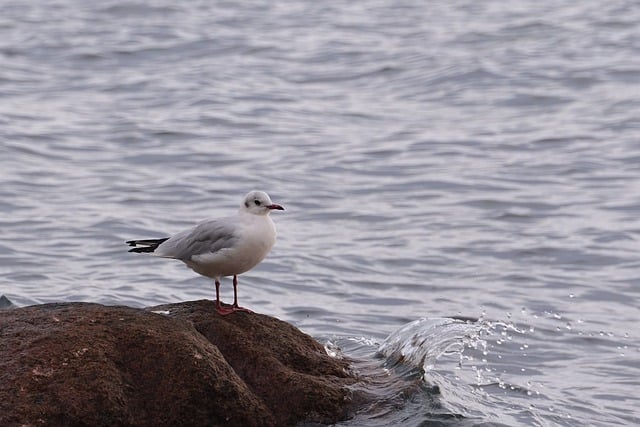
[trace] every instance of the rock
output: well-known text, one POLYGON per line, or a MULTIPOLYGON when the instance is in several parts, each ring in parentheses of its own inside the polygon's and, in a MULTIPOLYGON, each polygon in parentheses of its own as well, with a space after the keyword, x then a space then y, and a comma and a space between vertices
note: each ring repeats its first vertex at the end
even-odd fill
POLYGON ((302 423, 333 423, 349 417, 351 398, 348 386, 355 382, 348 369, 348 362, 328 356, 321 345, 289 324, 264 315, 240 312, 223 317, 217 314, 212 301, 197 301, 156 307, 145 310, 85 303, 50 304, 0 311, 0 425, 111 426, 123 425, 134 426, 276 426, 302 423))
POLYGON ((15 306, 5 295, 1 295, 0 298, 0 310, 6 309, 15 308, 15 306))

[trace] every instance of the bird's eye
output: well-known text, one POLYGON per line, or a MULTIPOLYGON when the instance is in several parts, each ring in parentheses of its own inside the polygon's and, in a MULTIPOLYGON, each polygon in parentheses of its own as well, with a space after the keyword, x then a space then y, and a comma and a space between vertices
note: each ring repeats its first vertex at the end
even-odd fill
POLYGON ((261 202, 260 201, 256 199, 255 201, 254 199, 254 202, 256 206, 260 206, 261 204, 261 202))

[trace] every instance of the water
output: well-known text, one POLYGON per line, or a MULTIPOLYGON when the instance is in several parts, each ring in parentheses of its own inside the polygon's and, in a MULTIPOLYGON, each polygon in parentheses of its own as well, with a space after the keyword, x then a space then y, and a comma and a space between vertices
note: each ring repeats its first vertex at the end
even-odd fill
MULTIPOLYGON (((640 337, 639 333, 640 131, 640 6, 635 2, 469 1, 257 2, 81 1, 25 2, 3 0, 0 5, 0 292, 19 305, 61 301, 84 301, 141 306, 214 297, 213 284, 178 263, 128 254, 123 240, 175 233, 204 218, 230 214, 248 189, 263 189, 288 210, 273 215, 280 231, 278 244, 265 262, 240 278, 240 303, 288 321, 348 356, 362 358, 358 368, 376 373, 369 386, 380 401, 345 425, 634 425, 639 423, 640 337), (418 324, 411 332, 425 338, 410 354, 429 354, 425 364, 385 359, 378 351, 386 336, 417 319, 432 318, 436 324, 451 316, 482 318, 466 332, 418 324)), ((223 284, 224 300, 232 298, 229 281, 223 284)))

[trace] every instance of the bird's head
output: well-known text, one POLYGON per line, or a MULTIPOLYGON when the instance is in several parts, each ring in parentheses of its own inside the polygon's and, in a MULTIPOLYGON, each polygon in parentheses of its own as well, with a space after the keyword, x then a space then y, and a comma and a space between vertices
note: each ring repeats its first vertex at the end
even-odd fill
POLYGON ((273 210, 285 210, 282 206, 273 203, 268 194, 262 191, 250 191, 245 197, 240 210, 257 215, 267 215, 273 210))

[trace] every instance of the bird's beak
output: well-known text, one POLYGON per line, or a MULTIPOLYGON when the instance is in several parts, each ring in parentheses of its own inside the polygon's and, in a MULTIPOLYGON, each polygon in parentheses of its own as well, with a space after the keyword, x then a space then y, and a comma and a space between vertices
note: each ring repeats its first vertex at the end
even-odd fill
POLYGON ((266 207, 271 210, 283 210, 285 209, 281 206, 277 204, 270 204, 272 205, 267 205, 266 207))

